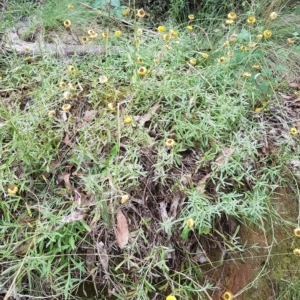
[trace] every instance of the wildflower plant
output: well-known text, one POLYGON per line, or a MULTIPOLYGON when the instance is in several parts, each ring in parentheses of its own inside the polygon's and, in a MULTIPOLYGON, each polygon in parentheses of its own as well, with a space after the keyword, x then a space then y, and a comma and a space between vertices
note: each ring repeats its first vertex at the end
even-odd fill
MULTIPOLYGON (((271 258, 276 224, 289 227, 287 241, 293 241, 293 246, 279 255, 289 255, 293 265, 299 255, 297 216, 291 221, 278 216, 278 194, 286 187, 298 194, 298 172, 299 140, 295 82, 284 82, 285 75, 294 78, 299 55, 297 30, 276 30, 282 23, 284 11, 279 9, 272 13, 257 11, 227 10, 217 17, 202 17, 201 12, 184 12, 181 25, 173 20, 154 22, 152 12, 139 7, 119 7, 119 18, 111 17, 108 8, 101 7, 96 12, 76 1, 47 1, 35 14, 46 35, 55 29, 78 42, 81 48, 104 49, 105 53, 97 55, 70 55, 63 59, 43 53, 29 64, 17 55, 7 53, 0 58, 1 89, 0 120, 2 152, 0 174, 1 199, 0 203, 1 235, 5 246, 1 247, 0 282, 12 298, 12 291, 34 297, 76 298, 76 290, 92 278, 96 283, 107 279, 107 290, 113 290, 118 299, 208 299, 216 289, 215 283, 207 274, 224 263, 263 256, 267 266, 271 258), (260 229, 266 238, 268 253, 258 254, 260 248, 243 239, 240 229, 252 233, 260 229)), ((251 289, 250 285, 239 291, 219 291, 222 298, 228 300, 251 289)), ((10 5, 4 15, 3 26, 7 27, 15 10, 10 5)), ((173 5, 169 16, 180 15, 173 5)))

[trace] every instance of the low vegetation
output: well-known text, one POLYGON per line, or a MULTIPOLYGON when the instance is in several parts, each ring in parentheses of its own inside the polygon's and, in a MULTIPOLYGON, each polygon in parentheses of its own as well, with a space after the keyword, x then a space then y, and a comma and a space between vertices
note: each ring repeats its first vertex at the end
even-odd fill
MULTIPOLYGON (((298 226, 299 218, 291 219, 280 214, 274 200, 285 190, 293 200, 299 197, 299 168, 300 90, 299 71, 300 57, 299 6, 288 3, 245 5, 222 15, 203 16, 192 10, 180 24, 174 3, 169 18, 164 15, 164 21, 153 20, 151 12, 138 7, 128 7, 115 2, 111 8, 99 1, 87 3, 49 0, 37 5, 24 1, 5 1, 1 20, 3 49, 0 58, 0 139, 2 151, 0 159, 0 238, 0 294, 18 299, 79 299, 81 294, 92 300, 88 290, 95 289, 94 299, 214 299, 218 293, 228 300, 254 287, 250 284, 241 291, 232 290, 210 272, 227 261, 243 260, 244 255, 259 255, 259 246, 242 238, 240 230, 261 231, 271 247, 265 259, 267 268, 273 242, 275 224, 279 223, 291 231, 286 231, 291 247, 290 253, 278 253, 283 257, 288 256, 296 266, 300 249, 298 226), (8 38, 11 31, 16 31, 23 41, 26 54, 20 54, 8 38), (59 52, 67 45, 85 46, 80 53, 59 52), (54 54, 42 51, 44 43, 53 43, 58 46, 54 54), (32 54, 30 45, 41 45, 39 53, 32 54), (87 50, 95 45, 104 50, 94 54, 87 50)), ((299 295, 296 280, 275 291, 277 299, 287 299, 284 295, 299 295)))

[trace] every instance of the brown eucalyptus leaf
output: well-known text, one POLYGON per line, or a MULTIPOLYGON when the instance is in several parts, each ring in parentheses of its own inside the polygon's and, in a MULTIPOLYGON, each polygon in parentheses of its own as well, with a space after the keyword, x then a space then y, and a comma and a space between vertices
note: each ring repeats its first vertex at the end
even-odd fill
POLYGON ((116 221, 117 219, 117 224, 115 232, 117 243, 121 250, 122 249, 128 244, 128 242, 129 232, 127 219, 126 218, 122 212, 120 208, 117 212, 116 221))
POLYGON ((156 112, 159 107, 160 107, 159 103, 156 103, 150 110, 148 113, 140 117, 139 121, 139 125, 143 126, 146 122, 150 121, 152 117, 156 112))
POLYGON ((220 165, 224 165, 232 155, 235 150, 234 148, 224 148, 224 150, 219 155, 215 162, 220 165))
POLYGON ((97 113, 97 111, 95 110, 90 110, 92 111, 87 111, 85 112, 83 117, 83 121, 89 123, 89 122, 93 121, 93 120, 95 117, 97 113))

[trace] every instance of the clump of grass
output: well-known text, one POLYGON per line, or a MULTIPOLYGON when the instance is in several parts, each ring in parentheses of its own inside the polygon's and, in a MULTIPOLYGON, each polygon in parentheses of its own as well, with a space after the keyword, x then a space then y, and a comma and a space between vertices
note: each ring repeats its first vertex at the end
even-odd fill
MULTIPOLYGON (((230 12, 229 22, 214 19, 207 29, 202 28, 195 17, 188 17, 186 22, 174 27, 168 23, 159 26, 155 32, 146 27, 142 10, 134 19, 132 33, 123 28, 99 28, 86 21, 87 13, 73 0, 74 9, 68 7, 67 1, 47 2, 36 19, 46 29, 85 27, 86 44, 103 45, 107 50, 105 56, 85 57, 71 56, 67 61, 48 56, 27 60, 15 54, 1 58, 1 144, 3 148, 0 171, 2 198, 0 205, 2 247, 0 252, 3 259, 1 285, 8 290, 7 295, 27 293, 34 297, 48 296, 69 298, 82 282, 92 279, 96 285, 101 282, 120 299, 151 299, 155 296, 206 299, 216 287, 203 274, 202 266, 221 263, 226 256, 249 249, 237 240, 238 228, 230 228, 231 223, 255 224, 263 228, 265 220, 273 209, 270 197, 281 187, 286 186, 293 172, 290 167, 291 156, 299 152, 296 146, 299 139, 296 118, 280 104, 277 91, 287 88, 284 75, 292 65, 291 57, 297 58, 297 35, 293 45, 274 31, 279 20, 255 17, 254 10, 235 16, 230 12), (128 245, 121 252, 116 241, 115 232, 116 212, 121 208, 128 222, 130 234, 128 245), (209 255, 210 245, 217 245, 213 263, 209 255), (280 43, 286 54, 273 50, 280 43), (272 119, 278 114, 282 115, 280 121, 272 119)), ((124 18, 132 18, 132 14, 125 14, 124 18)))

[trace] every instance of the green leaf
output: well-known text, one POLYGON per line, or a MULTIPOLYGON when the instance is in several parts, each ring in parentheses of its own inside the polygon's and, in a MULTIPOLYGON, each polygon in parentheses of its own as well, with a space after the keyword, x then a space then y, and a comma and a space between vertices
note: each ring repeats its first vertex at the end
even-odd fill
POLYGON ((120 0, 111 0, 111 4, 110 2, 111 6, 117 7, 120 7, 120 0))
POLYGON ((95 0, 92 6, 95 8, 101 8, 108 2, 105 0, 95 0))
POLYGON ((239 41, 240 40, 243 40, 250 41, 251 34, 250 33, 250 32, 245 29, 242 29, 238 36, 239 41))

